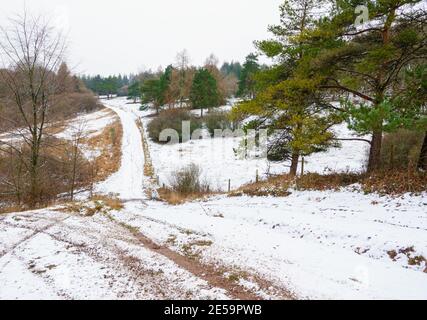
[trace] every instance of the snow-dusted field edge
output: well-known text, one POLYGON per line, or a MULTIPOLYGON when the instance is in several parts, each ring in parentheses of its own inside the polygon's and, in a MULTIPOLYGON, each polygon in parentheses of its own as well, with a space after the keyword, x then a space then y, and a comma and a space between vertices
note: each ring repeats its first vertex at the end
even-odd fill
MULTIPOLYGON (((232 189, 236 189, 245 184, 254 182, 258 171, 259 178, 265 178, 270 174, 281 174, 289 171, 289 166, 285 163, 273 163, 261 158, 242 159, 238 153, 242 138, 212 139, 207 138, 200 140, 193 140, 185 144, 161 145, 149 140, 152 159, 159 177, 160 184, 169 185, 171 176, 173 172, 187 166, 192 163, 197 164, 202 170, 203 179, 210 184, 212 190, 227 191, 230 179, 232 189)), ((359 172, 363 170, 367 154, 367 143, 359 141, 343 141, 340 148, 331 148, 326 152, 315 154, 305 159, 305 172, 315 172, 323 174, 333 172, 359 172)), ((351 138, 355 136, 347 129, 346 125, 338 125, 334 129, 340 138, 351 138)), ((151 120, 152 111, 138 112, 138 105, 133 105, 134 110, 141 116, 146 128, 151 120)), ((225 106, 220 109, 227 110, 232 106, 225 106)), ((194 114, 199 115, 200 111, 195 110, 194 114)))
MULTIPOLYGON (((427 299, 427 264, 411 265, 410 258, 427 257, 427 194, 417 195, 405 195, 399 198, 383 197, 376 195, 364 195, 353 187, 337 192, 295 192, 288 198, 228 198, 224 196, 209 201, 192 203, 174 208, 154 203, 143 209, 144 215, 155 220, 131 219, 142 231, 160 242, 165 242, 172 237, 181 238, 173 227, 188 228, 198 234, 204 233, 213 245, 203 251, 204 259, 251 270, 282 283, 293 290, 299 297, 336 299, 343 298, 427 299)), ((288 170, 282 165, 269 165, 263 160, 242 160, 237 158, 233 150, 239 143, 238 139, 197 140, 183 145, 163 146, 151 142, 151 154, 161 181, 167 184, 171 172, 189 163, 196 163, 203 167, 206 177, 211 183, 216 181, 218 189, 223 189, 230 178, 236 187, 254 180, 256 171, 279 173, 288 170)), ((345 141, 340 149, 333 148, 325 153, 317 154, 307 159, 306 171, 324 173, 328 172, 361 171, 366 157, 366 142, 345 141)), ((341 138, 353 137, 345 126, 338 126, 336 130, 341 138)), ((150 120, 145 113, 140 113, 146 125, 150 120)), ((189 240, 182 239, 181 246, 189 240)))
MULTIPOLYGON (((183 254, 193 251, 206 263, 219 265, 235 271, 239 282, 243 285, 258 290, 256 285, 239 276, 241 271, 257 274, 278 286, 291 290, 299 299, 427 299, 427 274, 423 272, 427 265, 409 265, 409 259, 427 255, 427 194, 415 196, 407 195, 397 198, 368 195, 349 189, 336 192, 294 192, 287 198, 240 197, 230 198, 223 196, 174 207, 160 202, 146 200, 144 189, 147 183, 143 175, 143 160, 141 140, 135 120, 144 115, 136 105, 128 105, 122 98, 104 102, 117 112, 123 124, 123 156, 120 171, 98 186, 98 192, 114 192, 127 202, 124 211, 111 213, 116 220, 136 229, 146 236, 183 254)), ((163 256, 153 253, 136 240, 128 229, 101 215, 83 217, 50 210, 0 215, 0 298, 73 299, 154 299, 171 298, 216 299, 229 297, 227 292, 210 286, 163 256)), ((206 155, 207 174, 213 176, 233 174, 236 184, 245 183, 254 178, 253 163, 242 164, 230 156, 225 162, 212 164, 206 155)), ((360 164, 349 162, 346 157, 361 160, 364 156, 363 144, 360 149, 348 148, 343 159, 336 160, 338 152, 333 150, 311 164, 318 172, 342 162, 341 170, 357 169, 360 164)), ((182 166, 182 161, 175 161, 176 152, 165 154, 154 146, 150 151, 158 174, 163 175, 169 168, 182 166)), ((204 140, 183 146, 191 153, 202 145, 204 140)), ((269 299, 276 296, 259 290, 259 296, 269 299)))

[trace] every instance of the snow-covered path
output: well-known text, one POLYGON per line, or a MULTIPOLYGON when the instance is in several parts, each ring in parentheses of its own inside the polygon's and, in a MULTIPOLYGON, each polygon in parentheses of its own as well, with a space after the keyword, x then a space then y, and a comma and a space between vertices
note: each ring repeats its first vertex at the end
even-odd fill
MULTIPOLYGON (((118 223, 107 214, 98 213, 93 216, 86 216, 62 210, 43 209, 43 210, 15 213, 0 216, 0 299, 229 299, 230 295, 223 289, 211 285, 211 279, 205 280, 177 264, 165 254, 138 235, 127 225, 118 223)), ((119 115, 123 126, 122 159, 120 169, 106 181, 97 185, 96 192, 117 195, 126 202, 141 204, 145 200, 143 171, 144 161, 141 136, 135 121, 138 117, 123 101, 113 100, 105 104, 119 115)), ((182 265, 187 262, 183 258, 182 265)))
POLYGON ((144 167, 144 154, 139 130, 136 124, 137 116, 130 107, 125 104, 122 99, 104 101, 104 105, 110 108, 118 114, 121 120, 123 128, 122 153, 122 157, 120 169, 108 179, 104 182, 98 185, 97 192, 118 194, 122 200, 141 200, 145 198, 144 191, 143 175, 144 167))
MULTIPOLYGON (((7 214, 0 217, 0 299, 228 299, 232 298, 253 299, 257 296, 236 284, 227 281, 212 267, 202 265, 191 257, 178 254, 164 246, 159 246, 127 224, 113 217, 114 211, 102 211, 88 216, 61 208, 7 214)), ((96 192, 116 195, 126 203, 126 208, 119 212, 141 216, 144 210, 133 211, 135 205, 142 206, 147 202, 144 190, 145 179, 143 174, 144 158, 140 131, 136 124, 137 116, 134 109, 125 104, 125 100, 106 101, 106 105, 119 115, 123 128, 122 157, 120 169, 107 180, 97 185, 96 192)), ((95 202, 88 205, 92 207, 99 206, 95 202)))
POLYGON ((123 210, 87 217, 55 210, 44 210, 0 216, 0 298, 109 299, 214 299, 244 297, 243 291, 265 299, 284 298, 335 299, 427 299, 427 194, 407 195, 397 198, 368 195, 353 190, 305 192, 295 191, 287 198, 259 197, 234 197, 220 196, 207 200, 172 206, 146 198, 144 190, 148 182, 143 175, 144 159, 140 132, 135 122, 140 115, 137 105, 127 105, 123 98, 104 102, 119 115, 123 125, 122 161, 120 170, 96 188, 98 192, 117 194, 126 204, 123 210))
MULTIPOLYGON (((299 298, 320 299, 427 299, 427 264, 409 265, 407 253, 412 257, 427 255, 427 224, 426 205, 422 196, 407 197, 394 199, 369 196, 349 191, 331 192, 296 192, 288 198, 229 198, 221 196, 211 200, 185 204, 172 209, 164 204, 151 202, 145 207, 134 204, 134 210, 115 215, 117 219, 127 222, 160 244, 167 244, 182 253, 193 243, 212 243, 206 247, 195 247, 204 261, 255 273, 292 292, 299 298), (387 253, 394 250, 397 254, 394 259, 387 253), (136 216, 130 213, 139 211, 144 214, 136 216), (187 235, 181 231, 187 229, 187 235)), ((241 281, 247 280, 242 276, 241 281)))
POLYGON ((160 299, 164 298, 187 299, 223 299, 228 297, 223 290, 211 287, 206 281, 201 280, 163 256, 146 247, 130 230, 112 221, 106 216, 99 214, 89 217, 52 210, 37 211, 13 214, 0 217, 0 299, 160 299))
MULTIPOLYGON (((348 190, 340 192, 296 192, 288 198, 228 198, 223 196, 206 201, 191 203, 176 207, 151 201, 129 203, 125 211, 115 214, 115 218, 132 226, 161 245, 165 245, 182 254, 195 253, 207 264, 217 264, 223 268, 234 268, 236 273, 246 273, 255 274, 276 284, 278 288, 292 290, 297 297, 306 298, 349 299, 353 298, 394 299, 427 299, 427 263, 422 261, 419 266, 410 265, 409 258, 427 257, 427 234, 426 195, 408 196, 396 199, 365 194, 348 190), (394 260, 389 256, 394 250, 397 255, 394 260)), ((256 289, 259 284, 251 278, 240 276, 239 283, 256 289)), ((133 115, 138 114, 137 105, 128 105, 125 111, 133 115)), ((267 298, 275 298, 274 294, 264 292, 260 289, 259 294, 267 298)), ((115 103, 121 104, 119 98, 115 103)), ((187 148, 196 147, 190 144, 187 148)))
MULTIPOLYGON (((426 195, 408 195, 396 199, 374 195, 366 195, 361 192, 345 190, 338 192, 333 191, 319 192, 295 192, 288 198, 228 198, 223 196, 206 201, 191 203, 176 207, 150 201, 143 204, 132 203, 124 213, 115 216, 119 220, 128 223, 160 244, 166 245, 184 254, 189 246, 207 263, 217 263, 223 267, 232 266, 238 270, 255 273, 275 283, 278 287, 290 289, 300 298, 349 299, 353 298, 392 299, 427 299, 427 209, 426 195), (197 243, 211 243, 206 247, 193 245, 197 243)), ((347 148, 343 155, 338 152, 333 160, 347 163, 347 157, 364 158, 364 148, 353 148, 353 153, 347 148)), ((328 154, 318 154, 320 166, 331 160, 328 154)), ((175 148, 196 149, 202 141, 175 148)), ((156 152, 163 146, 155 146, 153 157, 159 156, 156 152)), ((243 276, 239 281, 248 284, 243 276)), ((162 159, 167 161, 171 156, 162 159)))

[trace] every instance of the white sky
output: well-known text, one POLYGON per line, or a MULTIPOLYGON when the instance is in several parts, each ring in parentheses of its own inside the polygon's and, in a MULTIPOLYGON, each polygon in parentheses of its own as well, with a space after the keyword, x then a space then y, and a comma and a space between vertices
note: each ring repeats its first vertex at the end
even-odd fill
POLYGON ((202 64, 208 55, 214 53, 221 61, 243 61, 247 54, 254 51, 253 41, 265 39, 269 36, 267 30, 268 25, 279 23, 279 7, 281 0, 119 0, 2 0, 0 15, 0 24, 4 24, 7 17, 23 11, 26 2, 27 11, 34 14, 43 14, 54 17, 57 25, 68 32, 69 45, 68 62, 76 73, 104 74, 133 73, 150 68, 155 69, 159 66, 166 66, 174 61, 177 52, 185 48, 189 51, 192 64, 202 64))

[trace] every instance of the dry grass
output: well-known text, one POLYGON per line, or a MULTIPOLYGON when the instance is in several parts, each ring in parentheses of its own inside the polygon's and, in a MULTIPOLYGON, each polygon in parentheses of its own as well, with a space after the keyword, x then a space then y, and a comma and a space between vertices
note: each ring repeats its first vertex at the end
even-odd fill
POLYGON ((91 217, 98 213, 107 214, 111 211, 119 211, 124 209, 124 205, 122 201, 113 195, 109 196, 99 195, 95 195, 90 201, 76 202, 67 203, 61 211, 76 214, 87 217, 91 217))
POLYGON ((318 190, 322 191, 327 190, 338 190, 343 187, 347 187, 348 186, 359 182, 363 176, 358 174, 344 173, 338 174, 334 174, 322 175, 314 173, 310 173, 298 178, 296 181, 296 188, 300 190, 318 190))
MULTIPOLYGON (((118 116, 115 115, 116 119, 99 134, 83 141, 81 146, 93 150, 99 150, 100 156, 91 161, 84 158, 79 159, 79 177, 76 186, 76 190, 84 190, 86 187, 91 189, 95 182, 103 181, 119 169, 121 158, 121 144, 123 133, 121 122, 118 116)), ((67 171, 68 167, 65 164, 69 162, 67 150, 71 150, 70 141, 55 139, 51 138, 49 147, 44 149, 44 157, 48 160, 46 165, 47 171, 39 173, 47 177, 41 181, 40 187, 43 192, 44 197, 39 202, 35 209, 39 209, 54 205, 65 201, 66 199, 60 195, 66 194, 69 190, 67 171), (61 177, 61 179, 50 179, 50 177, 61 177)), ((0 214, 5 213, 20 212, 28 210, 27 206, 22 206, 16 205, 17 202, 11 195, 10 199, 3 199, 3 207, 0 207, 0 214)), ((51 128, 51 133, 58 131, 63 127, 58 125, 51 128)), ((105 114, 110 116, 114 111, 106 111, 105 114)))
POLYGON ((154 182, 155 178, 155 171, 152 162, 149 147, 148 141, 147 141, 144 128, 141 120, 139 118, 136 122, 136 124, 139 130, 141 135, 141 139, 143 147, 144 155, 144 174, 145 176, 151 178, 154 182))
POLYGON ((285 197, 290 195, 289 189, 293 188, 297 190, 315 190, 320 191, 331 190, 335 190, 355 184, 360 184, 362 189, 366 193, 375 193, 393 195, 400 195, 406 193, 411 193, 418 194, 427 191, 427 173, 418 172, 409 170, 399 171, 382 171, 371 175, 346 173, 323 175, 312 173, 296 178, 289 175, 284 175, 271 178, 267 180, 256 183, 246 185, 237 190, 229 194, 229 196, 240 196, 244 195, 253 196, 264 196, 285 197))
POLYGON ((400 171, 386 171, 377 173, 373 175, 364 177, 361 183, 364 191, 367 193, 377 192, 381 194, 386 194, 397 195, 407 193, 411 193, 418 194, 427 191, 427 173, 419 172, 411 170, 402 170, 400 171))
POLYGON ((411 266, 421 266, 425 265, 425 269, 422 271, 427 274, 427 260, 424 256, 420 255, 415 255, 416 253, 414 247, 408 247, 408 248, 397 250, 399 251, 393 250, 387 252, 387 253, 391 260, 396 261, 396 257, 400 254, 401 254, 405 255, 408 259, 408 265, 411 266))
POLYGON ((101 134, 88 139, 83 143, 92 150, 99 150, 101 154, 95 160, 94 167, 96 168, 94 182, 105 180, 114 173, 118 171, 121 163, 122 151, 121 145, 123 134, 123 128, 120 119, 116 115, 116 120, 111 124, 105 128, 101 134))
POLYGON ((213 245, 213 242, 208 240, 198 240, 200 241, 196 241, 182 245, 181 250, 182 250, 184 255, 190 259, 195 260, 200 260, 201 254, 204 248, 209 247, 213 245))
POLYGON ((112 210, 120 211, 120 210, 124 209, 124 205, 122 201, 118 198, 113 196, 97 195, 94 195, 91 200, 96 202, 100 202, 104 204, 103 205, 108 207, 112 210))
POLYGON ((204 192, 185 194, 180 193, 172 190, 168 188, 159 188, 158 191, 161 200, 165 201, 166 202, 171 205, 179 205, 188 202, 199 200, 203 200, 211 196, 219 194, 220 193, 212 192, 204 192))
MULTIPOLYGON (((358 183, 366 194, 373 193, 377 193, 385 195, 400 195, 406 193, 418 194, 427 191, 427 173, 408 171, 384 171, 372 175, 347 173, 323 175, 312 173, 297 178, 287 175, 276 176, 264 181, 243 186, 237 190, 228 194, 229 197, 239 197, 245 195, 253 197, 264 197, 268 196, 277 197, 286 197, 290 195, 292 189, 300 190, 315 191, 338 190, 358 183)), ((188 202, 205 199, 213 195, 222 194, 218 192, 204 192, 184 194, 168 188, 162 188, 158 190, 161 199, 171 205, 179 205, 188 202)))
MULTIPOLYGON (((45 130, 45 134, 48 135, 56 135, 63 132, 64 131, 71 125, 72 125, 76 118, 72 118, 70 119, 62 119, 54 122, 48 125, 45 130)), ((98 111, 102 111, 97 119, 100 119, 106 117, 117 117, 116 113, 112 110, 104 107, 99 110, 95 110, 92 112, 98 111)), ((93 132, 88 132, 91 133, 95 133, 93 132)))
POLYGON ((28 208, 23 206, 13 205, 9 205, 11 206, 7 206, 0 208, 0 215, 5 214, 17 212, 22 212, 28 210, 28 208))
POLYGON ((284 176, 273 177, 267 180, 256 183, 248 184, 242 187, 235 191, 233 191, 228 195, 231 197, 236 197, 244 195, 253 196, 268 196, 285 197, 290 195, 289 188, 294 182, 294 179, 291 177, 286 175, 284 176))

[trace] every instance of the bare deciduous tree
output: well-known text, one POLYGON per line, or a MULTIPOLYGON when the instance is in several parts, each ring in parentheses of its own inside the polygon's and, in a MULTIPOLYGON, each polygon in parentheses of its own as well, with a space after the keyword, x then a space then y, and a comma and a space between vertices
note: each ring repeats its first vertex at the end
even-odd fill
MULTIPOLYGON (((26 12, 24 14, 11 19, 9 27, 0 27, 0 54, 3 64, 3 69, 0 73, 7 90, 7 96, 11 101, 19 114, 25 129, 20 131, 20 135, 25 144, 29 147, 30 151, 29 159, 25 159, 30 174, 30 196, 29 203, 32 208, 36 205, 39 193, 38 172, 41 164, 40 155, 49 109, 53 102, 57 84, 55 74, 62 62, 66 45, 65 40, 61 33, 56 32, 43 17, 29 17, 26 12)), ((4 140, 1 145, 9 145, 4 140)))
POLYGON ((179 89, 179 96, 180 105, 181 109, 183 106, 183 102, 185 99, 185 93, 186 75, 190 61, 190 57, 187 50, 185 48, 184 50, 178 53, 176 57, 176 68, 178 69, 179 75, 179 80, 178 82, 179 86, 178 91, 179 89))
POLYGON ((70 184, 70 200, 74 201, 75 192, 77 179, 81 165, 80 163, 81 155, 81 146, 83 141, 86 137, 85 132, 86 134, 86 127, 87 125, 85 121, 78 121, 72 128, 72 134, 71 147, 69 159, 71 163, 70 181, 69 186, 70 184))

